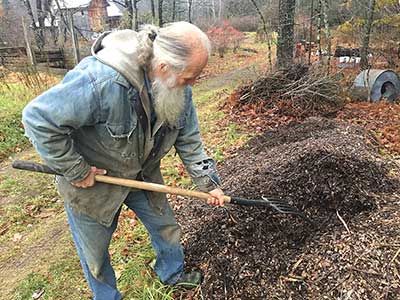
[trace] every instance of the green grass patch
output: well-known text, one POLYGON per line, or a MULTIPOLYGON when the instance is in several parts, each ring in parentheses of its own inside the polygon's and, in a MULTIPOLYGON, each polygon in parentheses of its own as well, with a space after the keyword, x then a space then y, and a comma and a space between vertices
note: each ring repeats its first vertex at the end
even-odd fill
POLYGON ((9 229, 0 236, 0 242, 9 239, 13 234, 27 230, 27 224, 36 224, 43 218, 45 218, 62 210, 63 208, 62 202, 60 201, 52 181, 52 177, 44 174, 35 174, 35 176, 26 176, 27 172, 15 171, 10 174, 0 175, 0 198, 3 202, 0 213, 0 229, 12 225, 9 229))
POLYGON ((22 112, 27 103, 45 90, 49 88, 49 84, 42 79, 39 75, 33 73, 22 76, 21 79, 21 83, 5 83, 0 81, 0 160, 1 160, 13 153, 21 151, 30 145, 29 140, 24 135, 24 130, 21 122, 22 112))
POLYGON ((48 270, 32 273, 26 276, 14 290, 13 293, 13 299, 18 300, 31 300, 32 296, 35 292, 44 291, 43 295, 39 298, 44 300, 67 299, 89 299, 90 292, 84 279, 84 276, 80 266, 79 259, 75 253, 75 249, 71 247, 69 253, 71 255, 64 256, 62 260, 50 266, 48 270))
POLYGON ((14 293, 14 299, 17 300, 27 300, 32 299, 32 295, 36 292, 43 290, 48 286, 48 277, 42 274, 32 273, 27 276, 19 285, 15 290, 14 293))
POLYGON ((24 130, 21 123, 21 113, 23 108, 35 95, 33 91, 18 84, 13 84, 6 87, 0 85, 0 160, 6 157, 12 153, 24 149, 29 145, 29 141, 24 135, 24 130))

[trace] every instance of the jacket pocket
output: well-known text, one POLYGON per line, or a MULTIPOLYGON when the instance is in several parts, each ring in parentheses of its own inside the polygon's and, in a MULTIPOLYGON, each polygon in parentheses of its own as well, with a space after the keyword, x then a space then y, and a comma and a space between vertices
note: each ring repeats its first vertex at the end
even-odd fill
POLYGON ((111 151, 120 153, 122 156, 127 158, 136 156, 135 146, 134 144, 135 136, 136 124, 132 122, 125 122, 123 123, 109 123, 101 124, 99 129, 100 133, 100 142, 106 149, 111 151))

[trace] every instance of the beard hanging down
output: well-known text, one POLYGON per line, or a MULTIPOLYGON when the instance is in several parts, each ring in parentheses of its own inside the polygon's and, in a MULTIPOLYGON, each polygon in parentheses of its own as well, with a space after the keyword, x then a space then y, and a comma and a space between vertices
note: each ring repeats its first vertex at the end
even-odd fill
POLYGON ((182 112, 185 104, 184 87, 174 87, 176 82, 176 77, 174 76, 167 79, 168 80, 163 80, 159 78, 155 78, 152 84, 152 90, 154 97, 154 107, 157 119, 171 125, 175 124, 182 112))

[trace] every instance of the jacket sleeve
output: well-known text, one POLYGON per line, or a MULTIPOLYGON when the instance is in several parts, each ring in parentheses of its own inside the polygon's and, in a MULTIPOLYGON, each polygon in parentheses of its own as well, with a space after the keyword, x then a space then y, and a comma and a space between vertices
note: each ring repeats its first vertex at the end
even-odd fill
POLYGON ((192 95, 191 88, 187 87, 185 91, 186 101, 186 111, 187 113, 184 127, 180 129, 180 131, 174 146, 178 154, 185 166, 189 174, 194 182, 198 187, 202 191, 208 192, 220 186, 221 182, 217 172, 215 162, 205 153, 199 130, 197 114, 192 99, 192 95))
POLYGON ((23 110, 22 119, 25 128, 25 132, 44 161, 54 170, 64 175, 67 180, 71 182, 77 182, 83 180, 89 172, 90 166, 79 153, 75 151, 71 135, 73 131, 83 126, 92 125, 98 122, 100 111, 98 95, 96 93, 95 87, 89 76, 84 70, 74 69, 68 73, 62 82, 36 98, 29 103, 23 110))

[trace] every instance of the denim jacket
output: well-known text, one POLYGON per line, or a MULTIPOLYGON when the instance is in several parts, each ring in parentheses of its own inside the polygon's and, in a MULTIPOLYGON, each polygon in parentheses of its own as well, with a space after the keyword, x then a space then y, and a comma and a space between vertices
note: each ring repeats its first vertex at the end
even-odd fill
MULTIPOLYGON (((51 168, 64 176, 57 176, 57 187, 60 194, 71 207, 94 218, 104 225, 109 226, 127 195, 132 189, 120 186, 98 183, 93 187, 85 189, 74 187, 69 183, 83 180, 87 175, 91 166, 106 169, 107 175, 125 178, 138 179, 163 184, 163 179, 160 170, 160 160, 174 147, 195 183, 202 191, 209 191, 215 188, 219 181, 214 162, 205 152, 200 136, 196 112, 192 99, 191 87, 185 87, 185 109, 175 126, 169 126, 162 132, 144 132, 135 109, 135 101, 141 101, 148 109, 149 101, 148 88, 144 86, 133 86, 120 72, 92 56, 82 60, 74 69, 68 72, 62 82, 47 91, 29 103, 23 112, 23 122, 26 133, 42 158, 51 168), (163 135, 161 147, 157 153, 153 153, 148 157, 155 140, 161 134, 163 135)), ((151 206, 160 215, 167 203, 164 193, 148 192, 151 206)))

